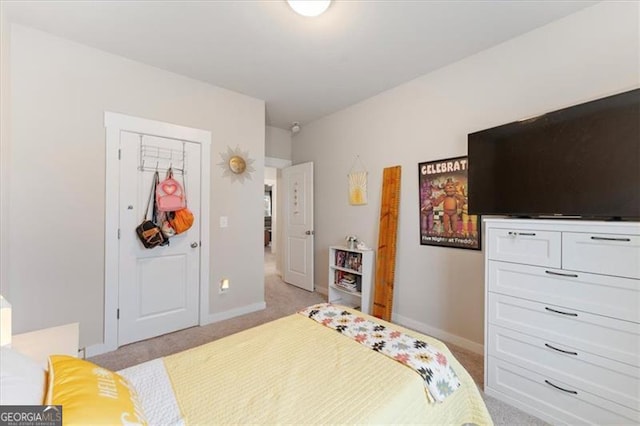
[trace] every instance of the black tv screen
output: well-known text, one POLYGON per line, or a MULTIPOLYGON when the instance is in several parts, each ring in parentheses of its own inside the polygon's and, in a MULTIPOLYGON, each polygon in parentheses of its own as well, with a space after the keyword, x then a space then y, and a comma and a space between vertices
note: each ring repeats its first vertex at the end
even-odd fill
POLYGON ((640 89, 626 92, 541 115, 534 118, 503 125, 468 135, 469 214, 477 214, 528 216, 577 216, 589 218, 640 218, 640 89))

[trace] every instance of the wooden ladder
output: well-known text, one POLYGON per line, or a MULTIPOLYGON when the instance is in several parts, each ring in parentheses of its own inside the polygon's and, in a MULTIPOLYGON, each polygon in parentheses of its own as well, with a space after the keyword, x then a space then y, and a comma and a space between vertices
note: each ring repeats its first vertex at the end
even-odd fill
POLYGON ((399 207, 399 200, 401 177, 401 166, 394 166, 383 169, 383 181, 378 244, 373 310, 373 315, 384 320, 390 321, 392 312, 395 264, 397 230, 399 207))

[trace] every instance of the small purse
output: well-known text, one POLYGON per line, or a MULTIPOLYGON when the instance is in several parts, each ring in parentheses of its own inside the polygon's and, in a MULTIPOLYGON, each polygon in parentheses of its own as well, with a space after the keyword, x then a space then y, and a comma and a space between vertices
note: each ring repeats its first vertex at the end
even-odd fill
POLYGON ((149 249, 161 245, 165 245, 168 243, 168 239, 164 235, 161 229, 155 222, 156 211, 155 198, 156 187, 159 181, 159 177, 158 172, 155 172, 152 184, 150 197, 145 211, 145 215, 141 224, 136 227, 136 232, 144 247, 149 249), (154 199, 152 216, 151 219, 147 219, 148 213, 152 198, 154 199))

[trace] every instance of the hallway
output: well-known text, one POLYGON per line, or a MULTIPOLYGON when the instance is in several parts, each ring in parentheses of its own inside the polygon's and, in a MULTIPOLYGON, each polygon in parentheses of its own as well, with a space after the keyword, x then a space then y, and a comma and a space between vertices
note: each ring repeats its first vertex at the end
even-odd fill
POLYGON ((281 278, 277 271, 276 264, 276 256, 271 252, 271 248, 267 246, 264 251, 265 299, 268 309, 275 313, 279 313, 283 316, 310 305, 326 302, 325 297, 317 292, 309 292, 292 285, 285 283, 281 278))

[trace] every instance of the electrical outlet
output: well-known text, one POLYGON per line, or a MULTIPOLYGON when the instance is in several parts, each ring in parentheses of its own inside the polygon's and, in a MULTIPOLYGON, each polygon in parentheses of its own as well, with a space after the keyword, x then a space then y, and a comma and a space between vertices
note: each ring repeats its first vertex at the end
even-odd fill
POLYGON ((220 226, 220 228, 224 228, 228 227, 228 217, 226 216, 221 216, 219 220, 220 226))

